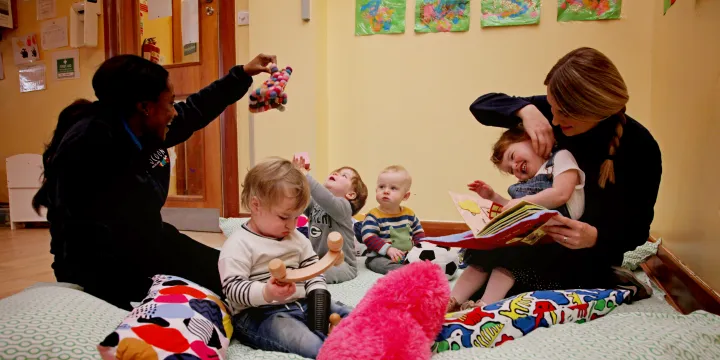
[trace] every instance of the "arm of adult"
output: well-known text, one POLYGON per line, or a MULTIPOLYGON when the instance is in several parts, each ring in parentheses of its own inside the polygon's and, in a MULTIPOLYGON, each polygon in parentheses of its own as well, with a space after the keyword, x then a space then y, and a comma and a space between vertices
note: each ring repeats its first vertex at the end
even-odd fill
POLYGON ((490 93, 480 97, 471 104, 470 110, 474 117, 483 125, 497 127, 510 128, 518 126, 521 122, 532 141, 535 152, 542 156, 547 157, 550 153, 554 144, 554 137, 552 128, 550 124, 552 117, 551 109, 546 96, 518 97, 511 96, 501 93, 490 93))
MULTIPOLYGON (((662 170, 662 165, 660 149, 656 142, 653 140, 641 146, 633 146, 633 154, 628 154, 625 160, 627 165, 618 170, 627 172, 619 177, 626 183, 622 185, 623 193, 619 196, 608 196, 599 204, 593 206, 601 206, 600 211, 590 212, 596 215, 584 216, 580 222, 559 216, 555 218, 565 226, 552 226, 547 228, 549 234, 557 241, 568 248, 577 249, 595 247, 594 252, 598 258, 611 264, 619 263, 624 253, 637 247, 647 241, 654 216, 654 207, 658 194, 662 170), (621 199, 619 204, 616 199, 621 199)), ((605 191, 620 191, 619 187, 609 183, 605 191)))
POLYGON ((215 81, 195 94, 191 95, 183 102, 176 103, 175 108, 178 114, 169 126, 165 142, 165 147, 171 147, 187 140, 196 131, 205 127, 222 113, 226 107, 236 102, 246 94, 253 81, 251 77, 263 72, 269 73, 268 65, 276 62, 276 56, 260 54, 245 65, 239 65, 230 69, 229 73, 220 79, 215 81))

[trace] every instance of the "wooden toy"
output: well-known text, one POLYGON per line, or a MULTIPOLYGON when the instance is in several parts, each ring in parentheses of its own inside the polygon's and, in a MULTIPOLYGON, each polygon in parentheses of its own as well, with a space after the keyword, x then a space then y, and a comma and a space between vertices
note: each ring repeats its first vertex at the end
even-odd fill
POLYGON ((307 280, 313 278, 322 273, 332 266, 339 266, 344 260, 344 255, 342 251, 343 240, 342 235, 338 232, 333 232, 328 235, 328 247, 329 251, 317 262, 307 267, 299 269, 293 269, 287 270, 283 261, 279 259, 272 259, 268 266, 270 274, 277 280, 283 283, 298 282, 307 280))
POLYGON ((271 77, 264 82, 261 86, 250 93, 249 98, 249 111, 252 113, 258 113, 267 111, 273 109, 277 109, 284 112, 288 99, 287 95, 284 91, 286 85, 289 80, 292 73, 292 68, 287 66, 284 70, 279 70, 276 64, 271 64, 271 77))

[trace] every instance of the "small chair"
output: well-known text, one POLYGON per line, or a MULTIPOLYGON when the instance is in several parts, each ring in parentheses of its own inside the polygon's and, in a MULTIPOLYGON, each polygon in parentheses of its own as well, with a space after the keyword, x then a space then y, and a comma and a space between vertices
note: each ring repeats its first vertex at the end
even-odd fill
POLYGON ((16 223, 35 222, 46 222, 46 208, 41 208, 41 215, 37 214, 32 207, 32 199, 41 186, 41 179, 43 171, 42 156, 37 154, 19 154, 6 158, 7 182, 9 197, 10 223, 12 230, 16 229, 16 223))

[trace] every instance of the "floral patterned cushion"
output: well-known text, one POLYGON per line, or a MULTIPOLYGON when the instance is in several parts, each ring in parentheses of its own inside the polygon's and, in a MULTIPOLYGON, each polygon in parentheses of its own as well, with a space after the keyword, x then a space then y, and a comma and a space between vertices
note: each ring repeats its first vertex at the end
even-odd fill
POLYGON ((174 359, 195 360, 226 358, 226 354, 233 331, 231 320, 226 304, 215 294, 208 290, 183 278, 167 275, 156 275, 153 279, 153 284, 142 304, 134 309, 110 335, 97 347, 103 359, 112 360, 174 359))

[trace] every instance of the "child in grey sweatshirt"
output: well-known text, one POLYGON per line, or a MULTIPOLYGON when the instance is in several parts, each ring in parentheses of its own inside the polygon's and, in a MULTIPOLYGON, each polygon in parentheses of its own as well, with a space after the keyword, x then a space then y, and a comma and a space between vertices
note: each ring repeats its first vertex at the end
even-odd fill
MULTIPOLYGON (((324 273, 327 284, 346 282, 353 279, 357 276, 357 263, 355 249, 355 236, 352 218, 365 204, 368 192, 366 187, 357 171, 349 167, 343 167, 332 172, 323 185, 317 182, 311 175, 307 174, 311 192, 311 202, 304 212, 309 219, 308 236, 316 253, 321 257, 328 253, 327 238, 330 232, 337 231, 343 236, 343 245, 344 261, 340 266, 332 267, 324 273)), ((295 163, 298 168, 305 171, 305 164, 303 159, 295 159, 295 163)))

